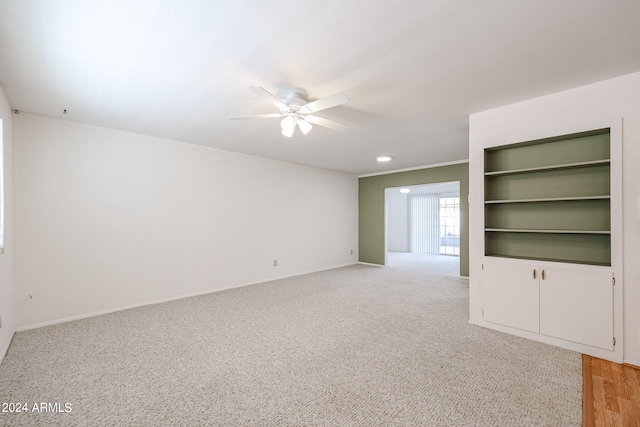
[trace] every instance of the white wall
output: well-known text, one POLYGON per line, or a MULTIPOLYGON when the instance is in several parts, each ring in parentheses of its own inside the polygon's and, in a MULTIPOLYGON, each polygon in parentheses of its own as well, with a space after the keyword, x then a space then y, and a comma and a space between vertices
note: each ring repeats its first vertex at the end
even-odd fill
POLYGON ((593 123, 622 118, 623 169, 622 173, 623 187, 623 287, 624 291, 623 313, 624 361, 640 366, 640 311, 638 307, 640 300, 640 264, 637 259, 640 252, 640 139, 640 72, 629 75, 499 108, 471 115, 470 120, 470 193, 472 202, 470 208, 470 318, 472 322, 480 321, 479 289, 480 267, 482 248, 482 204, 473 199, 483 185, 482 174, 483 156, 481 145, 484 141, 525 141, 549 135, 555 130, 588 126, 593 123))
POLYGON ((355 263, 357 259, 357 177, 113 130, 32 115, 14 115, 16 248, 15 279, 15 317, 17 330, 147 303, 218 290, 355 263), (272 266, 275 258, 280 266, 272 266))
POLYGON ((408 198, 406 194, 400 193, 399 188, 387 188, 385 191, 385 201, 387 208, 387 247, 388 251, 405 252, 409 252, 408 233, 408 213, 407 209, 408 198))
POLYGON ((14 308, 13 304, 14 286, 13 255, 13 213, 12 142, 12 114, 11 109, 4 93, 0 87, 0 119, 2 120, 3 162, 4 195, 5 207, 4 254, 0 254, 0 315, 2 319, 2 328, 0 328, 0 364, 4 357, 12 338, 14 330, 14 308))

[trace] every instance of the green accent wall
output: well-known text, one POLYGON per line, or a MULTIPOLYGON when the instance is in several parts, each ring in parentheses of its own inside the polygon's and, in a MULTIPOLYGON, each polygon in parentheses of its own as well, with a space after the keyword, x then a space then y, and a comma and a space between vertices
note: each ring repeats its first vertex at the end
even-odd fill
POLYGON ((385 188, 459 181, 460 187, 460 276, 469 276, 469 206, 468 202, 469 186, 469 167, 467 162, 451 165, 359 178, 359 261, 374 264, 385 265, 385 244, 384 240, 385 226, 385 205, 384 196, 385 188))

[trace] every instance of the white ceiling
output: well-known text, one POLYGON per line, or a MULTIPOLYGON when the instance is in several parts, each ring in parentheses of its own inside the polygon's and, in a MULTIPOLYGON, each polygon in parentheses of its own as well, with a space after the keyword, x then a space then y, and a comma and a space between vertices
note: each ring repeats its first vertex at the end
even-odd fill
POLYGON ((406 188, 410 189, 410 195, 431 194, 459 194, 460 190, 460 184, 459 180, 454 182, 437 183, 429 184, 386 188, 385 190, 389 191, 393 191, 400 192, 400 188, 406 188))
POLYGON ((358 175, 466 159, 468 155, 468 114, 634 72, 640 69, 640 0, 325 0, 232 0, 0 0, 0 83, 13 109, 172 139, 358 175), (289 87, 303 88, 311 101, 342 91, 352 102, 316 114, 351 125, 342 133, 317 126, 305 137, 298 132, 291 140, 280 134, 279 119, 232 121, 229 116, 277 112, 276 108, 244 87, 255 84, 277 93, 289 87), (380 154, 392 154, 394 161, 378 165, 373 158, 380 154))

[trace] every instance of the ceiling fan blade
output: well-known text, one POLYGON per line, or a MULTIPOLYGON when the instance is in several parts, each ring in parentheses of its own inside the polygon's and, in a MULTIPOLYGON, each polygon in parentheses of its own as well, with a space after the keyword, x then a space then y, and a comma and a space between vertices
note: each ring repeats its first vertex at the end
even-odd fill
POLYGON ((238 116, 230 117, 230 119, 235 120, 253 119, 268 118, 273 118, 282 117, 285 115, 283 114, 278 113, 275 113, 271 114, 262 114, 252 115, 238 116))
POLYGON ((280 99, 263 88, 258 86, 247 86, 248 89, 267 100, 271 103, 277 107, 282 110, 288 110, 289 107, 284 103, 280 99))
POLYGON ((304 135, 308 134, 311 130, 312 129, 312 125, 307 121, 303 119, 300 119, 296 121, 298 127, 304 135))
POLYGON ((348 125, 334 121, 323 118, 316 116, 311 115, 307 115, 303 117, 307 122, 339 131, 343 131, 348 129, 348 125))
POLYGON ((341 93, 339 93, 326 97, 316 101, 311 102, 301 107, 301 111, 305 113, 311 113, 319 111, 341 105, 349 102, 349 98, 345 95, 341 93))

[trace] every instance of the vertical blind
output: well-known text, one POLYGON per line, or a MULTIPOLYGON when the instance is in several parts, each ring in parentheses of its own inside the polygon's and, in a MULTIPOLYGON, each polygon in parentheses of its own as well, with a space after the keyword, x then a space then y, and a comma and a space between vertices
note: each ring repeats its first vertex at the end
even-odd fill
POLYGON ((439 229, 439 194, 422 194, 409 196, 410 230, 410 251, 414 252, 436 254, 440 254, 439 229))

